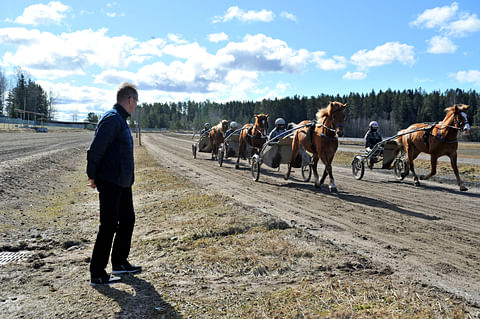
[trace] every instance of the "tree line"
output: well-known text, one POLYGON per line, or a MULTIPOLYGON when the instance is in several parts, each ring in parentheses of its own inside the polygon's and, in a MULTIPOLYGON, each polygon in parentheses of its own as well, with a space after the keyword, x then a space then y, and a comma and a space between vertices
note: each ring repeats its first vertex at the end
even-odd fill
MULTIPOLYGON (((36 119, 51 120, 54 118, 54 99, 52 93, 48 94, 41 86, 33 81, 23 72, 19 70, 16 77, 16 82, 12 89, 7 93, 6 77, 0 71, 0 115, 5 111, 8 117, 16 118, 24 116, 22 112, 32 112, 37 113, 36 119), (6 96, 6 103, 4 103, 4 96, 6 96)), ((33 119, 32 115, 29 119, 33 119)))
MULTIPOLYGON (((465 91, 460 89, 452 89, 444 91, 435 91, 428 93, 420 89, 373 91, 366 93, 350 93, 346 95, 333 95, 321 94, 317 96, 305 97, 296 96, 258 101, 233 101, 222 103, 207 100, 200 102, 195 101, 155 103, 144 103, 138 106, 140 128, 163 128, 171 130, 188 130, 199 131, 207 121, 213 125, 224 119, 242 124, 254 122, 254 114, 263 113, 269 114, 269 127, 273 128, 275 118, 282 117, 288 122, 298 123, 304 120, 313 120, 318 109, 325 107, 333 100, 348 104, 346 111, 345 133, 347 137, 360 137, 364 135, 370 121, 375 119, 380 125, 382 136, 390 136, 414 123, 424 122, 431 123, 440 121, 445 117, 444 109, 457 103, 469 105, 468 116, 470 123, 475 126, 480 126, 480 95, 474 90, 465 91)), ((7 93, 5 76, 0 71, 0 115, 5 111, 9 117, 22 117, 18 109, 43 114, 46 120, 54 119, 54 108, 55 100, 52 93, 47 94, 42 87, 30 79, 22 70, 18 70, 15 85, 7 93)), ((84 121, 97 122, 100 116, 90 112, 84 121)), ((476 128, 470 136, 471 140, 480 141, 480 132, 476 128)))
MULTIPOLYGON (((215 125, 221 120, 237 121, 241 124, 252 123, 254 115, 260 113, 269 113, 269 127, 273 129, 273 124, 276 118, 281 117, 288 122, 297 122, 314 119, 316 113, 319 109, 327 106, 330 101, 338 101, 348 104, 346 111, 345 134, 349 137, 363 137, 370 121, 375 119, 380 125, 381 131, 384 136, 394 136, 398 130, 403 129, 414 123, 434 123, 442 120, 445 115, 444 109, 455 104, 469 104, 468 116, 470 123, 476 126, 480 126, 480 95, 474 90, 464 91, 460 89, 453 89, 442 92, 438 91, 427 93, 420 88, 400 91, 395 90, 375 91, 366 94, 360 93, 351 93, 347 95, 332 95, 322 94, 317 96, 305 97, 294 96, 271 100, 253 101, 234 101, 223 103, 208 101, 198 102, 192 101, 172 103, 145 103, 139 106, 139 126, 145 128, 164 128, 172 130, 200 130, 206 122, 215 125)), ((472 136, 476 141, 480 137, 472 136)))

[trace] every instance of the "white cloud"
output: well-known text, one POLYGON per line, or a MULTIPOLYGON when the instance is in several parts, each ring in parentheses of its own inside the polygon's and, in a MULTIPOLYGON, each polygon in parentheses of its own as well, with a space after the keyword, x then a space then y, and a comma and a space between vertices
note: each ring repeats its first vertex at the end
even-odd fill
POLYGON ((476 14, 468 15, 468 14, 455 21, 446 26, 447 34, 454 36, 465 36, 467 33, 480 31, 480 20, 476 14))
POLYGON ((24 9, 22 16, 17 17, 15 21, 16 23, 30 25, 35 25, 46 24, 51 23, 58 24, 66 17, 63 13, 69 10, 69 6, 67 6, 57 1, 53 1, 46 4, 38 4, 32 5, 24 9))
POLYGON ((284 11, 280 13, 280 16, 283 18, 296 22, 297 20, 296 16, 294 14, 287 12, 284 11))
POLYGON ((389 42, 377 47, 373 50, 368 51, 364 49, 359 51, 352 55, 351 59, 352 63, 356 65, 362 69, 389 64, 397 61, 403 64, 411 65, 415 64, 413 47, 406 44, 402 44, 398 42, 389 42))
POLYGON ((284 41, 268 37, 262 34, 255 35, 246 35, 242 42, 229 42, 226 47, 217 52, 217 56, 230 56, 234 58, 224 67, 237 69, 265 71, 300 72, 308 61, 310 53, 306 50, 292 50, 284 41))
POLYGON ((335 56, 332 58, 324 58, 324 57, 326 53, 322 51, 320 51, 312 53, 312 61, 316 63, 319 68, 323 70, 335 70, 344 69, 346 66, 347 61, 345 57, 341 56, 335 56))
POLYGON ((169 44, 164 47, 163 52, 167 54, 171 55, 175 57, 186 59, 192 58, 193 59, 201 59, 208 54, 205 48, 201 47, 196 41, 192 43, 182 44, 169 44))
POLYGON ((71 121, 74 113, 78 115, 77 120, 82 122, 90 111, 98 114, 102 114, 114 105, 116 97, 116 88, 106 89, 90 86, 76 86, 66 82, 54 83, 49 81, 37 80, 36 83, 42 86, 43 89, 47 92, 54 92, 56 103, 54 107, 56 111, 55 119, 71 121))
POLYGON ((7 66, 20 66, 35 76, 50 76, 54 78, 77 74, 83 74, 86 69, 91 66, 97 66, 101 68, 126 67, 132 63, 140 63, 153 55, 160 55, 164 42, 157 40, 153 40, 142 43, 128 36, 110 37, 106 35, 107 29, 93 31, 89 29, 57 35, 47 32, 41 32, 37 30, 29 30, 22 28, 6 28, 0 30, 0 42, 18 46, 16 52, 9 52, 4 55, 2 65, 7 66))
POLYGON ((469 70, 467 71, 458 71, 454 76, 458 81, 464 83, 462 82, 472 83, 475 85, 480 86, 480 71, 476 70, 469 70))
POLYGON ((218 43, 219 42, 223 41, 227 41, 229 38, 227 34, 223 32, 219 33, 209 34, 208 38, 210 42, 218 43))
POLYGON ((268 86, 260 89, 255 90, 255 93, 259 95, 258 96, 257 101, 261 101, 265 99, 273 99, 277 98, 280 99, 285 97, 286 95, 286 91, 292 86, 288 83, 284 83, 286 82, 279 81, 276 85, 274 89, 272 89, 268 86))
POLYGON ((438 54, 449 53, 453 53, 456 51, 457 47, 449 38, 441 36, 435 36, 431 39, 426 41, 429 45, 428 51, 429 53, 438 54))
POLYGON ((114 18, 118 15, 114 12, 107 12, 106 15, 111 18, 114 18))
POLYGON ((468 33, 480 31, 480 20, 476 14, 464 13, 458 13, 458 4, 454 1, 450 6, 438 7, 426 10, 413 21, 409 24, 412 26, 431 28, 436 28, 441 32, 449 36, 460 37, 467 35, 468 33))
POLYGON ((367 74, 363 72, 347 72, 343 77, 343 79, 352 80, 361 80, 366 78, 367 76, 367 74))
POLYGON ((273 21, 274 17, 273 12, 264 9, 260 11, 248 10, 250 11, 245 11, 236 6, 233 6, 229 8, 224 16, 214 17, 213 22, 214 23, 232 21, 230 20, 237 19, 243 22, 252 22, 256 21, 265 22, 269 22, 273 21))
POLYGON ((167 36, 168 40, 174 43, 181 44, 187 43, 187 41, 183 39, 181 35, 172 34, 168 34, 167 36))
POLYGON ((418 16, 417 19, 409 24, 418 27, 435 28, 437 27, 441 28, 445 27, 449 20, 451 20, 455 15, 458 9, 458 5, 455 1, 450 6, 438 7, 432 9, 428 9, 418 16))

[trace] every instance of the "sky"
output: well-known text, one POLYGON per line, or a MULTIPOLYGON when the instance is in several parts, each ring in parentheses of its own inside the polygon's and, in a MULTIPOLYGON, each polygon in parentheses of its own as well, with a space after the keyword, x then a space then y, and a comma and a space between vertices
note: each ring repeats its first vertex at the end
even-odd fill
POLYGON ((298 95, 307 97, 328 94, 368 93, 374 91, 417 89, 421 88, 427 92, 451 89, 480 90, 480 1, 405 0, 401 1, 367 0, 290 0, 240 1, 218 0, 174 0, 128 1, 72 0, 48 1, 0 0, 0 70, 13 84, 18 67, 55 97, 56 120, 84 120, 89 112, 100 114, 111 108, 115 102, 117 88, 123 81, 135 84, 139 91, 139 102, 228 101, 253 101, 298 95))

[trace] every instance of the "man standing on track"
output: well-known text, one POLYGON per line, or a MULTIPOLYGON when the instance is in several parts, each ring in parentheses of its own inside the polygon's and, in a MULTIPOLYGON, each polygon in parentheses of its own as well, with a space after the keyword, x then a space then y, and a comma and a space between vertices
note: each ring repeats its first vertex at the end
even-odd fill
POLYGON ((114 107, 103 115, 97 126, 93 140, 87 152, 87 173, 91 188, 97 188, 99 193, 100 211, 100 224, 90 263, 91 285, 116 283, 122 279, 113 275, 132 273, 139 273, 142 267, 131 265, 128 261, 135 219, 132 196, 132 187, 134 180, 133 138, 126 121, 127 117, 134 113, 138 100, 138 92, 134 85, 124 82, 117 91, 117 102, 114 107), (108 275, 105 269, 111 252, 112 276, 108 275))

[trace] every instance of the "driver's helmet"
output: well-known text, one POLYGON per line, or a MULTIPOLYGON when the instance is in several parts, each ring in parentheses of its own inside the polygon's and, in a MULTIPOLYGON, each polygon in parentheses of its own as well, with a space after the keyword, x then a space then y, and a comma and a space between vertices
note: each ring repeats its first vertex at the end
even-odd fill
POLYGON ((286 121, 282 118, 277 118, 275 121, 275 127, 278 129, 284 129, 286 125, 286 121))
POLYGON ((205 123, 204 127, 206 130, 210 129, 211 125, 210 127, 210 123, 205 123))
POLYGON ((238 123, 234 121, 233 120, 230 124, 230 128, 233 130, 239 129, 238 128, 238 123))
POLYGON ((377 121, 371 121, 369 124, 369 128, 373 130, 377 130, 379 127, 379 125, 377 121))

